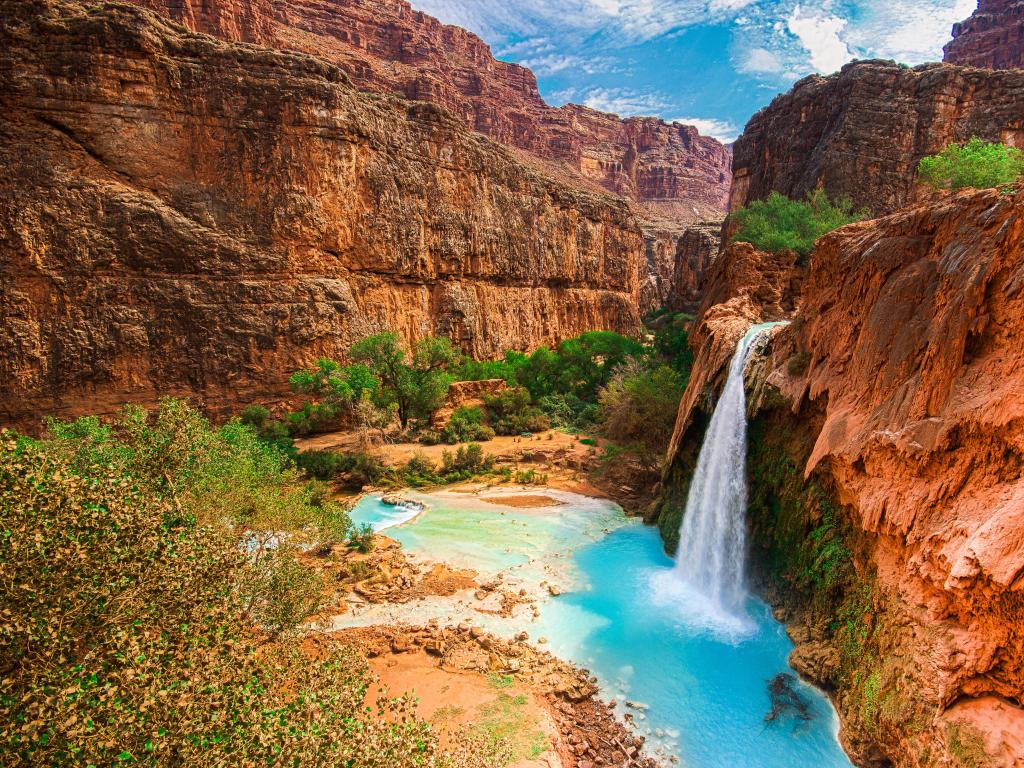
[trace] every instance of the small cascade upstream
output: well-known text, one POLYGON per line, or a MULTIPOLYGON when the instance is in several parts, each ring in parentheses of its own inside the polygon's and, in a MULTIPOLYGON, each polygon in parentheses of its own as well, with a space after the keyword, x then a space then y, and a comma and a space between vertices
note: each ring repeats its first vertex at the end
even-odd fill
POLYGON ((738 344, 731 361, 726 384, 713 413, 699 456, 680 530, 680 539, 676 557, 675 576, 700 597, 706 610, 725 617, 742 617, 747 596, 745 585, 747 488, 746 483, 746 400, 744 388, 744 371, 752 348, 757 338, 776 323, 753 326, 738 344))

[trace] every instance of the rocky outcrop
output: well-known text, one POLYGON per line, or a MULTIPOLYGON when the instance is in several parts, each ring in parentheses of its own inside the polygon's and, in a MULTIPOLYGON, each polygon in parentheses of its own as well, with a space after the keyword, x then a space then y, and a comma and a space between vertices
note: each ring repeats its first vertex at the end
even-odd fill
POLYGON ((676 242, 672 273, 672 286, 666 293, 666 298, 672 311, 694 313, 699 309, 712 264, 717 259, 721 246, 722 221, 711 221, 696 224, 686 228, 676 242))
POLYGON ((1020 0, 980 0, 978 8, 970 18, 953 26, 953 40, 944 47, 944 61, 954 64, 992 69, 1024 68, 1024 3, 1020 0))
POLYGON ((641 228, 623 201, 566 184, 522 165, 516 154, 476 134, 435 106, 358 92, 337 68, 318 59, 191 35, 149 12, 120 5, 89 6, 58 0, 0 2, 0 95, 3 173, 0 190, 0 422, 25 425, 45 414, 107 413, 126 401, 150 402, 164 394, 188 394, 215 410, 287 394, 287 375, 322 355, 339 356, 360 336, 391 326, 409 340, 430 333, 450 335, 469 353, 482 357, 557 341, 595 327, 635 333, 645 257, 641 228))
MULTIPOLYGON (((771 354, 752 367, 750 442, 751 524, 763 586, 799 644, 792 663, 833 694, 843 720, 843 740, 859 764, 1019 766, 1024 759, 1020 730, 1024 717, 1024 408, 1024 355, 1018 341, 1024 329, 1024 191, 1008 196, 993 190, 965 193, 835 231, 817 242, 794 321, 774 335, 771 354)), ((700 322, 707 329, 728 311, 738 329, 721 320, 724 337, 738 333, 748 302, 723 293, 726 302, 704 308, 700 322)), ((678 485, 680 471, 701 435, 679 424, 668 477, 678 485)), ((690 387, 716 379, 726 354, 699 356, 690 387)), ((708 345, 706 332, 695 335, 696 344, 708 345)), ((689 390, 683 403, 701 399, 689 390)), ((744 254, 732 256, 742 270, 744 254)))
POLYGON ((136 4, 158 12, 196 32, 212 35, 227 41, 251 43, 266 46, 274 45, 276 41, 273 0, 168 0, 130 0, 136 4))
POLYGON ((712 138, 700 136, 695 127, 644 117, 624 119, 581 106, 550 107, 541 99, 534 74, 527 68, 495 59, 484 41, 462 28, 447 25, 399 0, 203 0, 201 11, 193 8, 199 0, 172 0, 131 0, 158 9, 195 30, 219 35, 229 40, 250 40, 247 24, 214 23, 211 18, 274 18, 273 38, 261 36, 258 42, 307 53, 338 65, 360 87, 438 104, 476 131, 556 165, 576 183, 592 183, 642 203, 651 213, 694 221, 724 209, 728 199, 730 157, 728 149, 712 138), (244 29, 249 36, 235 37, 234 28, 244 29))
POLYGON ((731 198, 732 210, 775 191, 796 199, 821 186, 832 197, 845 196, 875 214, 888 213, 914 199, 917 165, 922 157, 936 153, 949 144, 975 137, 1024 146, 1024 71, 990 71, 939 64, 909 68, 890 62, 869 61, 849 64, 832 77, 808 76, 752 118, 734 148, 734 181, 731 198))

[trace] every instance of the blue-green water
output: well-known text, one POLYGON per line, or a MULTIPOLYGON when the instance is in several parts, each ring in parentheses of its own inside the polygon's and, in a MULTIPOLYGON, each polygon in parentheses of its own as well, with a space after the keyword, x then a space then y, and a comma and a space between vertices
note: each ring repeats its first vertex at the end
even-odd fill
MULTIPOLYGON (((837 743, 837 716, 824 695, 807 685, 796 684, 810 704, 811 720, 805 723, 790 715, 768 726, 764 719, 771 706, 766 683, 778 673, 790 672, 786 660, 792 645, 763 602, 750 598, 744 618, 728 621, 706 611, 673 574, 674 562, 664 554, 657 531, 625 518, 615 504, 552 491, 564 504, 558 507, 526 510, 487 504, 467 495, 433 494, 416 496, 429 504, 428 510, 410 522, 385 530, 411 553, 474 567, 484 575, 503 573, 508 583, 542 596, 539 619, 525 612, 507 620, 476 614, 472 598, 445 599, 404 607, 401 617, 416 623, 435 617, 444 622, 472 619, 489 630, 508 635, 525 628, 535 642, 543 636, 553 652, 587 667, 599 677, 605 696, 621 700, 620 711, 633 713, 638 731, 648 736, 651 753, 677 754, 681 765, 696 768, 805 768, 849 768, 851 764, 837 743), (555 582, 567 592, 552 598, 538 585, 555 582), (626 707, 625 700, 641 704, 641 708, 626 707)), ((357 522, 375 522, 386 512, 375 498, 365 498, 352 513, 357 522)), ((371 610, 352 619, 363 624, 396 617, 371 610)))

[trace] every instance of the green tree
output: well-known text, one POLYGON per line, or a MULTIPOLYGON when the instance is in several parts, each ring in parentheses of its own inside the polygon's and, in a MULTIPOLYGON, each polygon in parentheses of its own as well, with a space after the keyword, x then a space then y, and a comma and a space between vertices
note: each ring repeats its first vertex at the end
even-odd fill
POLYGON ((645 360, 630 358, 617 368, 609 383, 600 391, 601 432, 614 442, 639 448, 641 455, 649 466, 656 467, 668 446, 674 426, 673 416, 678 408, 685 386, 684 377, 668 365, 658 365, 652 368, 645 360))
POLYGON ((792 200, 776 192, 771 193, 766 200, 758 200, 733 213, 731 218, 738 228, 732 240, 749 243, 762 251, 777 253, 788 250, 805 257, 810 254, 817 238, 837 228, 866 218, 867 214, 862 211, 854 211, 851 200, 844 198, 831 202, 823 190, 811 191, 803 201, 792 200))
POLYGON ((955 191, 966 188, 986 189, 1016 182, 1024 173, 1024 154, 1019 149, 999 143, 989 143, 975 137, 964 145, 951 144, 936 155, 923 158, 919 165, 919 178, 923 182, 937 188, 955 191))
POLYGON ((366 365, 382 383, 375 400, 378 406, 385 407, 394 404, 403 430, 407 428, 411 419, 426 419, 443 404, 450 384, 453 379, 448 369, 457 365, 462 356, 446 338, 428 337, 417 343, 410 360, 397 334, 389 331, 366 338, 353 345, 351 352, 353 359, 366 365))

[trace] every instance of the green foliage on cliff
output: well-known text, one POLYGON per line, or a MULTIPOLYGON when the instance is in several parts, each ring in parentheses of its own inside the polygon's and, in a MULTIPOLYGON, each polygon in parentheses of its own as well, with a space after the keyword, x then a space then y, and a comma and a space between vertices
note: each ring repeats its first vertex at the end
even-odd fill
POLYGON ((866 218, 866 213, 854 210, 851 200, 843 198, 831 202, 823 190, 814 190, 803 200, 792 200, 774 191, 766 200, 755 201, 732 214, 732 219, 738 228, 732 239, 739 242, 746 242, 763 251, 773 253, 792 251, 805 258, 810 254, 817 239, 832 230, 866 218))
POLYGON ((1016 182, 1024 173, 1024 154, 1019 149, 998 143, 988 143, 976 137, 963 145, 951 144, 936 155, 923 158, 919 165, 919 177, 922 182, 937 188, 955 191, 966 188, 986 189, 1016 182))

